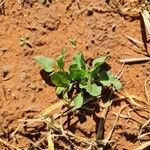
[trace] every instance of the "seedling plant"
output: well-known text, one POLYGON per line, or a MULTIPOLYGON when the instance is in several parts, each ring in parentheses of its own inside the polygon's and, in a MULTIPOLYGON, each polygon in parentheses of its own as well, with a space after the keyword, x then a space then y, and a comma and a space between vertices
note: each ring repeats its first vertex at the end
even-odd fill
POLYGON ((75 49, 77 45, 77 42, 75 38, 70 38, 69 41, 72 45, 75 49))
POLYGON ((73 58, 72 63, 71 61, 70 65, 65 67, 65 61, 64 61, 66 49, 62 49, 61 54, 56 59, 50 58, 43 56, 37 56, 33 58, 42 66, 42 67, 48 74, 49 72, 50 79, 53 84, 56 88, 56 94, 58 95, 62 95, 64 100, 66 100, 72 109, 72 111, 73 111, 80 108, 85 104, 88 102, 88 97, 92 97, 95 98, 99 96, 101 96, 102 92, 103 89, 107 87, 111 87, 115 90, 119 90, 122 86, 121 82, 109 71, 108 71, 104 68, 104 64, 105 64, 109 56, 105 56, 99 57, 93 60, 91 66, 86 63, 82 52, 76 53, 73 58))
POLYGON ((20 39, 20 43, 21 47, 25 45, 29 46, 30 48, 31 46, 31 45, 29 41, 29 37, 21 37, 20 39))

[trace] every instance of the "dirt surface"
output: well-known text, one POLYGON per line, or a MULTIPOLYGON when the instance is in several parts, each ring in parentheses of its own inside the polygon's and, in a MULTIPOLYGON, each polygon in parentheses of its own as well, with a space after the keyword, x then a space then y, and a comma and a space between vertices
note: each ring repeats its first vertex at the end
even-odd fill
MULTIPOLYGON (((47 1, 46 4, 42 4, 34 0, 20 0, 16 1, 8 0, 4 0, 4 11, 2 10, 2 6, 0 4, 0 79, 0 138, 21 149, 33 149, 31 140, 36 142, 41 131, 39 126, 34 132, 29 132, 33 135, 28 135, 12 138, 11 136, 20 124, 19 119, 32 118, 52 103, 55 103, 58 99, 55 94, 55 89, 44 82, 40 74, 40 68, 32 58, 37 55, 42 55, 50 57, 57 57, 64 46, 68 50, 66 60, 68 63, 72 58, 77 51, 82 51, 87 59, 91 58, 95 58, 101 55, 110 55, 111 57, 108 62, 111 67, 112 73, 117 74, 123 65, 118 61, 123 58, 144 57, 147 53, 144 46, 143 41, 140 16, 137 12, 134 13, 130 11, 126 13, 121 13, 111 4, 106 3, 104 0, 85 0, 81 1, 75 0, 57 0, 47 1), (126 36, 130 36, 142 42, 139 48, 128 40, 126 36), (29 37, 30 44, 21 46, 19 40, 23 37, 29 37), (72 37, 77 40, 77 47, 75 48, 70 44, 69 39, 72 37)), ((139 110, 139 114, 138 114, 131 110, 131 116, 139 121, 140 123, 121 118, 120 117, 111 139, 116 141, 108 149, 128 150, 137 148, 140 144, 137 138, 141 125, 145 123, 149 116, 148 114, 139 110)), ((127 64, 124 65, 124 70, 120 79, 123 84, 122 95, 126 92, 136 96, 145 101, 144 81, 145 82, 150 73, 150 61, 141 63, 127 64)), ((95 139, 98 120, 94 119, 92 115, 88 115, 84 123, 78 122, 78 118, 75 118, 72 122, 72 126, 69 128, 75 135, 91 139, 95 139)), ((122 102, 116 105, 112 105, 108 114, 105 126, 105 131, 106 135, 109 133, 114 123, 116 117, 113 113, 117 113, 124 102, 122 102)), ((134 0, 122 1, 117 2, 124 8, 128 7, 132 8, 137 6, 134 0)), ((14 149, 0 141, 0 149, 14 149)), ((131 107, 122 112, 126 116, 131 107)), ((58 146, 56 141, 56 149, 66 149, 58 146)), ((41 147, 46 148, 47 143, 42 143, 41 147)), ((149 50, 150 46, 149 42, 147 42, 147 50, 149 50)), ((101 109, 100 109, 96 116, 101 115, 101 109)), ((147 85, 147 90, 150 91, 150 85, 147 85)), ((149 35, 146 40, 149 41, 149 35)))

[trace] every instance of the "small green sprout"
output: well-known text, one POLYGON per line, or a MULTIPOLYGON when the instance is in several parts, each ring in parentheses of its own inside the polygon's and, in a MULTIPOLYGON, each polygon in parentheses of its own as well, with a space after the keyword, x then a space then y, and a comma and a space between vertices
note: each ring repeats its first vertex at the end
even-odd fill
POLYGON ((62 49, 61 55, 56 58, 56 59, 44 57, 45 56, 37 56, 33 58, 41 65, 44 70, 50 74, 50 79, 56 88, 56 94, 58 95, 62 95, 64 99, 69 100, 67 101, 71 100, 70 103, 71 106, 73 111, 80 108, 81 107, 88 102, 87 100, 87 96, 95 98, 101 95, 103 89, 111 87, 115 90, 119 90, 122 86, 121 82, 109 71, 105 71, 103 66, 106 62, 108 58, 107 56, 104 56, 94 59, 91 66, 85 63, 84 57, 82 52, 75 54, 72 61, 68 67, 68 69, 64 69, 67 67, 64 68, 65 64, 64 59, 66 50, 62 49), (73 91, 75 94, 70 97, 70 93, 73 91))
POLYGON ((48 3, 50 1, 46 0, 38 0, 38 2, 44 5, 48 3))
POLYGON ((70 38, 69 41, 73 46, 75 49, 76 47, 77 42, 75 38, 70 38))
POLYGON ((22 46, 27 45, 27 46, 31 47, 31 45, 29 41, 29 37, 21 37, 20 40, 20 45, 22 46))

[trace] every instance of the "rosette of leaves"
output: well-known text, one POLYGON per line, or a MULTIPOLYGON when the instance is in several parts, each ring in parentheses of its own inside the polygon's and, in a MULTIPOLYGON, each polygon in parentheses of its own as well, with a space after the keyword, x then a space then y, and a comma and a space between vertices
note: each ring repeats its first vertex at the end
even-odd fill
POLYGON ((112 86, 115 90, 119 90, 122 86, 121 82, 113 75, 112 75, 110 71, 106 71, 103 69, 103 65, 104 65, 108 57, 106 56, 101 57, 94 59, 91 66, 90 66, 86 64, 82 52, 75 54, 72 61, 68 67, 66 71, 64 68, 65 64, 64 60, 65 54, 66 49, 62 49, 60 56, 55 59, 42 56, 38 56, 34 57, 34 58, 42 67, 46 72, 50 73, 50 79, 56 88, 56 94, 58 95, 62 94, 64 99, 69 100, 69 99, 73 100, 73 110, 75 110, 81 107, 86 103, 86 99, 85 95, 89 95, 92 97, 96 97, 101 95, 102 91, 102 90, 105 86, 107 87, 112 86), (73 90, 75 90, 75 95, 74 93, 73 97, 69 98, 68 97, 69 92, 73 90))

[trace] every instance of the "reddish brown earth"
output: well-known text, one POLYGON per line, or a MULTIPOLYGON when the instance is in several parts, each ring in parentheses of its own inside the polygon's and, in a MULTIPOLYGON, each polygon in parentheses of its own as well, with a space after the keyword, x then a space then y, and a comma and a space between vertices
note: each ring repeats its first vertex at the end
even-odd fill
MULTIPOLYGON (((41 111, 52 103, 55 103, 57 99, 54 88, 46 84, 42 79, 40 73, 40 68, 33 59, 32 57, 40 54, 50 57, 57 57, 63 47, 68 48, 66 62, 72 59, 73 55, 78 51, 82 51, 87 59, 109 54, 112 58, 107 62, 111 67, 112 72, 115 74, 119 72, 122 65, 119 60, 123 58, 144 57, 143 53, 145 53, 143 43, 139 49, 127 39, 125 35, 131 36, 137 40, 142 41, 140 17, 137 17, 139 13, 131 15, 130 11, 127 15, 122 15, 118 12, 112 11, 116 8, 111 7, 103 0, 87 0, 79 1, 79 5, 77 0, 53 0, 45 5, 40 4, 34 0, 24 0, 24 5, 19 4, 20 0, 16 1, 4 0, 5 4, 4 6, 5 14, 0 14, 0 125, 0 138, 22 149, 28 148, 32 145, 27 139, 20 136, 17 142, 12 138, 10 136, 20 123, 18 119, 32 118, 41 111), (20 47, 20 37, 29 37, 29 40, 31 47, 25 45, 20 47), (74 49, 68 40, 72 37, 77 40, 77 47, 74 49), (97 11, 90 9, 95 7, 101 10, 110 10, 108 11, 97 11)), ((124 91, 130 94, 137 96, 141 99, 145 99, 144 83, 150 73, 150 60, 149 62, 130 64, 124 66, 124 70, 120 80, 123 84, 123 89, 120 93, 124 94, 124 91)), ((140 126, 138 123, 120 118, 111 139, 115 141, 111 149, 126 150, 135 149, 140 145, 136 137, 140 130, 140 126)), ((76 126, 72 126, 71 131, 74 131, 75 135, 88 138, 95 139, 95 131, 97 122, 94 121, 92 117, 88 116, 86 121, 83 124, 78 122, 76 126)), ((105 126, 105 130, 106 136, 111 129, 115 119, 114 112, 118 112, 123 102, 120 105, 112 106, 108 114, 105 126)), ((142 124, 144 124, 149 115, 139 110, 139 115, 134 112, 131 112, 131 116, 136 119, 142 124)), ((9 149, 4 143, 0 142, 0 149, 9 149)), ((131 108, 128 108, 122 113, 127 115, 127 111, 131 108)), ((150 84, 148 88, 148 85, 146 90, 150 91, 150 84)), ((148 50, 150 47, 149 42, 147 42, 148 50)), ((119 3, 124 7, 126 3, 119 3)), ((40 131, 40 126, 39 128, 35 134, 40 131)), ((59 150, 64 148, 58 147, 59 150)), ((132 5, 128 5, 128 7, 132 7, 132 5)), ((126 1, 127 2, 131 2, 130 0, 126 1)), ((76 119, 73 120, 75 123, 76 119)))

